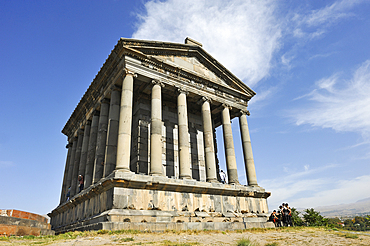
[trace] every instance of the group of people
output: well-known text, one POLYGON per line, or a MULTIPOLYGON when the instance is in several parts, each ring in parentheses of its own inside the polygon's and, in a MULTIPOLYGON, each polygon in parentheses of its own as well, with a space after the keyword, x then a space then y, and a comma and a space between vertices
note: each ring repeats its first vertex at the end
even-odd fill
POLYGON ((276 227, 287 226, 293 226, 292 217, 292 213, 291 209, 288 204, 289 203, 282 203, 284 204, 280 205, 278 210, 273 210, 272 214, 270 215, 269 220, 270 221, 274 222, 274 223, 276 227))

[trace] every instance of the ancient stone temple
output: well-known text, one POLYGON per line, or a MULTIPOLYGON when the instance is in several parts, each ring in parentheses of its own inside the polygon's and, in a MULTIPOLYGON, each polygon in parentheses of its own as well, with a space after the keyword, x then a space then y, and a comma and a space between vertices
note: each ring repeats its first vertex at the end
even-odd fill
POLYGON ((52 227, 57 233, 73 230, 105 229, 110 230, 131 229, 159 231, 167 229, 240 229, 250 227, 264 227, 272 225, 266 222, 268 192, 258 186, 247 121, 248 101, 256 94, 203 49, 200 43, 187 38, 185 44, 138 40, 121 38, 81 99, 62 131, 68 138, 68 151, 59 206, 50 213, 52 227), (244 155, 245 170, 237 170, 231 123, 233 117, 239 117, 240 131, 244 155), (224 150, 227 169, 227 184, 220 182, 218 153, 224 150), (222 125, 224 146, 216 146, 215 129, 222 125), (238 178, 239 172, 246 172, 248 185, 240 185, 238 178), (84 189, 80 190, 79 174, 83 176, 84 189))

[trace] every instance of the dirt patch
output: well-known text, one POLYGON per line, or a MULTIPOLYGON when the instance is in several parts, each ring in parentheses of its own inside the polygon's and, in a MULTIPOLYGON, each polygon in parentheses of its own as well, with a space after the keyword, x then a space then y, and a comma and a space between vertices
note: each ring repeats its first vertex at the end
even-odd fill
POLYGON ((229 231, 225 232, 217 231, 197 231, 175 232, 149 233, 97 234, 78 236, 74 239, 37 238, 26 240, 22 240, 14 238, 7 240, 0 241, 0 245, 63 245, 67 246, 76 245, 80 246, 87 245, 161 245, 174 246, 197 245, 237 245, 237 242, 242 239, 249 239, 261 246, 270 245, 329 245, 370 245, 370 233, 353 233, 330 230, 322 228, 286 228, 284 229, 270 229, 268 230, 260 229, 240 231, 229 231))

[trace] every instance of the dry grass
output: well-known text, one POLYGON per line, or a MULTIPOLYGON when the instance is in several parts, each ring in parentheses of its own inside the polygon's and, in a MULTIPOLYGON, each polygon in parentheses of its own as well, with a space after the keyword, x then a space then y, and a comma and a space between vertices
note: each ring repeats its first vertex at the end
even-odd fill
POLYGON ((143 232, 131 230, 111 231, 103 230, 97 231, 75 232, 70 232, 54 236, 34 237, 36 236, 20 237, 0 237, 0 245, 67 245, 118 245, 148 245, 161 246, 166 245, 170 246, 205 245, 248 245, 271 246, 298 245, 370 245, 370 238, 369 234, 363 233, 354 233, 344 232, 323 228, 301 227, 289 227, 287 228, 275 228, 269 229, 263 228, 259 228, 231 231, 223 231, 207 230, 201 231, 193 230, 179 231, 169 230, 160 233, 152 232, 143 232))

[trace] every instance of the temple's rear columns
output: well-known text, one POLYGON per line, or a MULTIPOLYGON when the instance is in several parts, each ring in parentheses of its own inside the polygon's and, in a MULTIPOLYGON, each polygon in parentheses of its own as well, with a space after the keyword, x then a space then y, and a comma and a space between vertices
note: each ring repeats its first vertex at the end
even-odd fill
POLYGON ((130 163, 131 141, 132 114, 133 92, 133 83, 135 74, 131 72, 126 69, 126 75, 124 79, 122 84, 121 103, 120 108, 119 127, 118 134, 117 151, 116 170, 121 170, 126 172, 130 172, 130 163))
POLYGON ((70 162, 72 151, 72 143, 68 143, 66 146, 67 150, 68 149, 66 162, 65 167, 63 182, 62 187, 61 195, 60 199, 60 203, 63 203, 65 201, 66 195, 66 190, 68 189, 67 184, 68 173, 70 162))
POLYGON ((191 179, 192 177, 191 175, 189 155, 190 155, 189 148, 189 139, 188 126, 187 103, 187 92, 181 89, 178 89, 177 105, 178 107, 178 126, 179 148, 179 175, 180 179, 191 179))
POLYGON ((98 132, 96 149, 95 156, 94 166, 93 177, 93 181, 91 182, 95 183, 101 179, 103 174, 105 152, 106 146, 107 127, 108 123, 109 102, 110 101, 104 98, 101 102, 100 114, 99 121, 98 132))
POLYGON ((243 149, 245 166, 248 184, 248 185, 253 186, 258 186, 257 181, 255 168, 252 150, 250 137, 248 125, 246 115, 250 113, 249 112, 241 111, 241 115, 239 117, 240 130, 241 134, 243 149))
POLYGON ((111 93, 109 116, 107 136, 105 155, 104 175, 102 176, 104 177, 108 176, 115 168, 116 164, 116 160, 118 131, 119 124, 120 106, 120 93, 121 95, 120 89, 115 86, 113 86, 111 93))
POLYGON ((229 110, 230 106, 224 105, 223 104, 222 117, 223 132, 224 140, 225 153, 227 168, 228 176, 228 180, 230 184, 239 184, 238 177, 236 161, 234 145, 233 140, 231 123, 229 110))
POLYGON ((77 137, 73 137, 72 144, 72 150, 71 157, 69 163, 68 173, 67 180, 66 190, 68 191, 68 190, 71 186, 72 182, 72 178, 74 166, 74 162, 77 146, 77 137))
POLYGON ((214 144, 213 131, 211 113, 210 106, 210 102, 208 98, 203 97, 202 110, 203 131, 204 139, 204 146, 206 165, 206 181, 209 182, 217 182, 216 169, 215 153, 214 148, 214 144))
POLYGON ((153 80, 152 94, 151 101, 151 125, 150 148, 150 175, 156 176, 163 175, 162 168, 162 107, 161 92, 161 88, 163 85, 160 81, 153 80))
POLYGON ((77 188, 78 188, 77 184, 78 176, 78 172, 81 155, 82 145, 83 141, 83 137, 84 131, 81 129, 79 129, 77 133, 78 138, 77 142, 77 146, 75 154, 74 162, 73 167, 71 186, 70 197, 73 197, 76 193, 77 195, 77 188))
POLYGON ((99 116, 100 112, 98 111, 94 111, 91 125, 89 142, 88 149, 85 172, 84 179, 85 182, 84 187, 88 187, 92 184, 93 176, 94 163, 95 159, 95 155, 97 140, 99 121, 99 116))
POLYGON ((87 120, 86 124, 85 124, 83 140, 81 154, 80 162, 78 171, 78 175, 85 175, 86 164, 87 158, 88 147, 90 135, 91 121, 89 120, 87 120))

